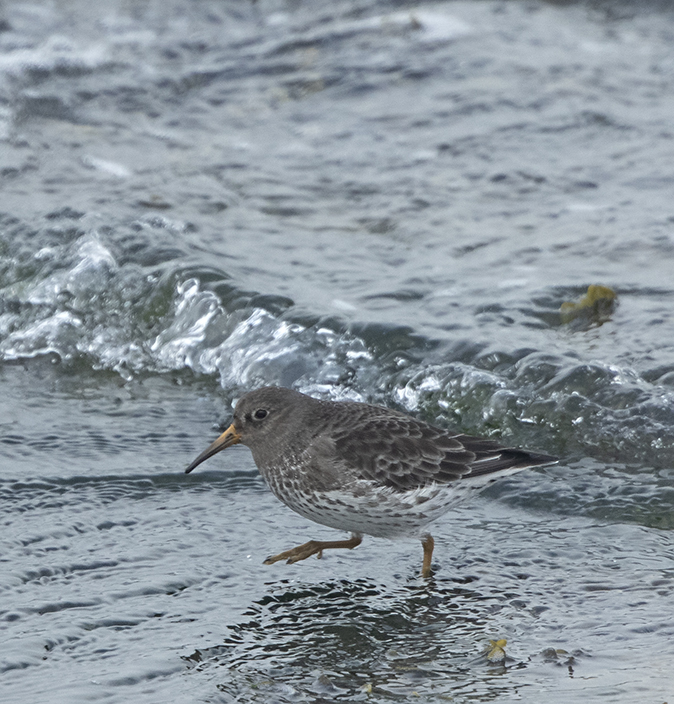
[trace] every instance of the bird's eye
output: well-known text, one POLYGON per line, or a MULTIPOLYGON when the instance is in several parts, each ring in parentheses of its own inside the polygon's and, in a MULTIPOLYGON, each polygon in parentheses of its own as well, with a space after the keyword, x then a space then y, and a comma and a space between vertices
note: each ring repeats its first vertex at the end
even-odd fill
POLYGON ((253 415, 256 420, 261 420, 267 417, 268 413, 269 412, 265 409, 260 408, 255 411, 253 415))

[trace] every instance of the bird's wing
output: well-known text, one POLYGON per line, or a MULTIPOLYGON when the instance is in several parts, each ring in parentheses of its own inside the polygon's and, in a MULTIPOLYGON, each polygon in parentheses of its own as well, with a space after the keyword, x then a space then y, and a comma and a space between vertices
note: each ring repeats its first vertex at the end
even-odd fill
POLYGON ((433 483, 446 484, 467 477, 476 477, 554 462, 557 458, 506 447, 494 441, 448 432, 401 414, 366 415, 357 425, 353 424, 348 432, 341 433, 334 438, 335 459, 359 479, 373 480, 398 491, 406 491, 433 483))

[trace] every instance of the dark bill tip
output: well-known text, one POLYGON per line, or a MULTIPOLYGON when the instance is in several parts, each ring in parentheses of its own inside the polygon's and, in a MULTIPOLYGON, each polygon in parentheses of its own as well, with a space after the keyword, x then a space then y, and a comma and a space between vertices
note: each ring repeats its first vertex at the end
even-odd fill
POLYGON ((199 465, 206 460, 222 450, 230 446, 241 442, 241 436, 232 424, 228 427, 226 431, 221 435, 186 468, 185 473, 188 474, 194 470, 199 465))

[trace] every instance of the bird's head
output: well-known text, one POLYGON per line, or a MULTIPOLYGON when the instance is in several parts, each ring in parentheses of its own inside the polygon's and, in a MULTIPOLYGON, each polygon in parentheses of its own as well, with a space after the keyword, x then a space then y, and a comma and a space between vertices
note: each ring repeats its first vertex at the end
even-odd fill
POLYGON ((300 403, 304 399, 302 406, 306 414, 306 396, 296 391, 279 387, 264 387, 247 394, 240 398, 236 405, 231 425, 188 466, 185 472, 189 473, 208 458, 232 445, 240 443, 247 445, 255 455, 258 448, 265 447, 273 451, 275 445, 285 444, 290 426, 287 421, 289 417, 297 414, 300 403))

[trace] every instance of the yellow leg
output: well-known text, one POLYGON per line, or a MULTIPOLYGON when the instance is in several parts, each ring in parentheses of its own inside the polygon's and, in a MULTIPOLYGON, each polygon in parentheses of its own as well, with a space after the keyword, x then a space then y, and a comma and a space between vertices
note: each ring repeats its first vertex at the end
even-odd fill
POLYGON ((431 576, 432 573, 431 568, 431 563, 434 546, 434 538, 429 534, 422 539, 423 553, 423 561, 422 565, 421 576, 426 578, 431 576))
POLYGON ((305 559, 315 554, 320 558, 323 550, 341 548, 352 549, 358 546, 362 541, 362 536, 353 533, 349 540, 333 541, 319 541, 311 540, 304 544, 267 558, 263 564, 272 564, 281 560, 287 560, 288 565, 305 559))

